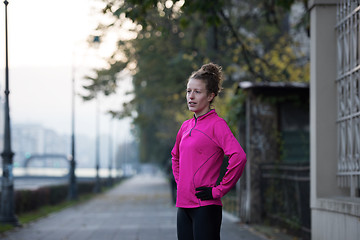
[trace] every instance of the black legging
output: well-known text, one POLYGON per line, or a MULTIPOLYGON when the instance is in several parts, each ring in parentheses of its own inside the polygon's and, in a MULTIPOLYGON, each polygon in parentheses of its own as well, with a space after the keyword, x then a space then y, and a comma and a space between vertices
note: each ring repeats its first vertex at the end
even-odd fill
POLYGON ((220 232, 222 217, 222 207, 217 205, 212 205, 208 206, 194 208, 178 208, 177 217, 177 230, 178 240, 220 240, 220 232))

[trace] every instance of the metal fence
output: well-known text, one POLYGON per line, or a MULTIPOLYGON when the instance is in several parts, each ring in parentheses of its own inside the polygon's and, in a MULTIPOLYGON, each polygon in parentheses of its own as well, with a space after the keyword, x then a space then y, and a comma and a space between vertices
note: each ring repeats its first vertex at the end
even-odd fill
POLYGON ((337 23, 335 28, 337 36, 337 78, 336 78, 338 109, 337 123, 338 131, 338 170, 337 174, 339 187, 348 188, 350 197, 359 197, 360 193, 359 189, 360 185, 360 0, 342 0, 337 7, 337 23))
POLYGON ((303 239, 309 239, 310 237, 311 226, 310 207, 310 178, 309 176, 310 170, 308 162, 307 164, 297 165, 271 164, 265 164, 261 165, 261 182, 262 214, 265 219, 270 219, 286 226, 287 228, 297 232, 303 236, 303 239))

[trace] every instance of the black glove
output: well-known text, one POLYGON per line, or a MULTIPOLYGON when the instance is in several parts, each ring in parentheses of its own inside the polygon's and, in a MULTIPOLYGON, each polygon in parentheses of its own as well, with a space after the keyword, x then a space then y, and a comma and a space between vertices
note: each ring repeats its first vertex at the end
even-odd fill
POLYGON ((200 188, 196 188, 197 193, 195 193, 196 197, 202 200, 209 200, 214 199, 212 195, 212 187, 198 187, 200 188))

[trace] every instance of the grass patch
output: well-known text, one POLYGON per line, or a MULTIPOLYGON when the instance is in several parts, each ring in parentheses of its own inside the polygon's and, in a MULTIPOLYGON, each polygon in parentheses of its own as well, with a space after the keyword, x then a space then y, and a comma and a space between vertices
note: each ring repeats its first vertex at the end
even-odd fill
POLYGON ((5 225, 0 225, 0 233, 2 233, 6 231, 10 230, 14 228, 12 225, 7 224, 5 225))
MULTIPOLYGON (((65 201, 55 205, 48 205, 41 207, 37 210, 17 215, 19 223, 23 225, 44 217, 45 217, 52 213, 57 212, 66 208, 72 206, 83 203, 93 198, 94 197, 99 195, 99 194, 93 193, 90 193, 86 194, 79 195, 77 200, 65 201)), ((15 226, 8 224, 0 224, 0 234, 13 229, 15 228, 15 226)), ((112 186, 102 186, 100 195, 102 193, 103 193, 109 190, 119 184, 120 184, 121 180, 112 186)))
MULTIPOLYGON (((88 200, 89 200, 97 194, 90 193, 92 194, 85 194, 81 196, 79 196, 77 200, 66 201, 56 205, 50 205, 44 206, 34 211, 22 214, 18 216, 17 216, 20 223, 21 224, 26 224, 30 222, 34 221, 40 218, 45 217, 52 213, 57 212, 71 206, 73 206, 77 204, 83 203, 88 200)), ((0 233, 3 233, 10 230, 14 229, 14 225, 5 224, 7 225, 0 224, 0 233)))

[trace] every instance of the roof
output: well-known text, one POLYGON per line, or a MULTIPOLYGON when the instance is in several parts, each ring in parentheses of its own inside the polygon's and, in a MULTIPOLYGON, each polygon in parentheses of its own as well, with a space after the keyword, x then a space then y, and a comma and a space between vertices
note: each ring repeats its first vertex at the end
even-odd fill
POLYGON ((242 81, 240 82, 239 83, 239 88, 244 89, 263 88, 271 88, 275 89, 282 88, 294 88, 307 89, 309 88, 309 84, 308 83, 290 82, 256 82, 242 81))

